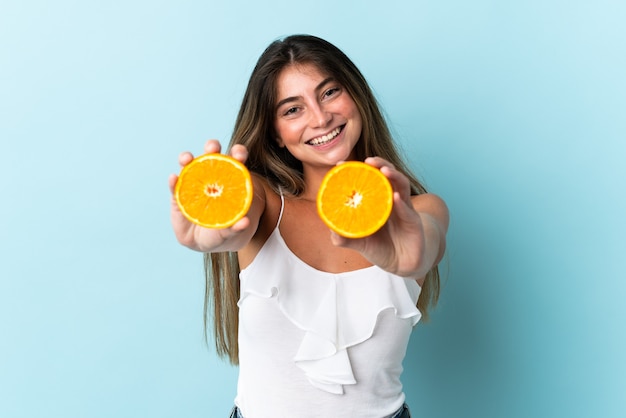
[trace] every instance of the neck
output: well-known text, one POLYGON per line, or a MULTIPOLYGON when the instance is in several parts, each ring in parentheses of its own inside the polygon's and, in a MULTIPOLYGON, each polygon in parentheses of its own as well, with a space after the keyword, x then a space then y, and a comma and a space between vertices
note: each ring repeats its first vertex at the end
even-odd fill
POLYGON ((303 175, 305 183, 305 191, 301 194, 300 198, 313 201, 317 199, 317 194, 323 179, 326 174, 330 169, 330 167, 315 167, 305 166, 303 171, 303 175))

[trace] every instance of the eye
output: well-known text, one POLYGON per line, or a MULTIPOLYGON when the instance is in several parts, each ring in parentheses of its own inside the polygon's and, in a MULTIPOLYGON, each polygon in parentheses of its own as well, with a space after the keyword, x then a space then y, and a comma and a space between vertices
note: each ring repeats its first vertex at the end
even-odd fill
POLYGON ((323 97, 326 98, 332 97, 336 95, 340 92, 340 87, 333 87, 327 90, 323 93, 323 97))
POLYGON ((285 116, 290 116, 296 114, 299 110, 299 108, 297 107, 291 107, 284 111, 283 114, 285 116))

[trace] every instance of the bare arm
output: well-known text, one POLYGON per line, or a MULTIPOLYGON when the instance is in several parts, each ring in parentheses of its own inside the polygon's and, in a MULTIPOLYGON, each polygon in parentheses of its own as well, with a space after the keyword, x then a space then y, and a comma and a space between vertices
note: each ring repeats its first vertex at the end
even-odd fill
POLYGON ((379 168, 390 181, 394 190, 392 214, 384 227, 369 237, 358 239, 347 239, 331 232, 333 244, 359 251, 366 259, 389 272, 406 277, 413 277, 421 282, 430 269, 440 261, 444 254, 449 217, 447 206, 441 198, 432 194, 426 194, 415 196, 410 196, 410 185, 408 179, 385 160, 376 157, 365 159, 367 163, 379 168))
MULTIPOLYGON (((208 252, 237 251, 247 244, 252 238, 257 230, 258 224, 265 207, 265 192, 257 177, 252 176, 254 196, 251 207, 247 215, 229 228, 221 229, 212 229, 201 227, 188 221, 182 214, 174 198, 174 192, 178 176, 172 173, 169 178, 169 186, 171 194, 171 221, 176 238, 183 245, 197 251, 208 252)), ((244 163, 248 155, 246 148, 240 145, 234 145, 231 150, 231 156, 244 163)), ((218 141, 209 139, 205 146, 205 153, 211 153, 220 152, 221 147, 218 141)), ((186 166, 194 157, 190 152, 184 152, 179 157, 180 166, 186 166)))

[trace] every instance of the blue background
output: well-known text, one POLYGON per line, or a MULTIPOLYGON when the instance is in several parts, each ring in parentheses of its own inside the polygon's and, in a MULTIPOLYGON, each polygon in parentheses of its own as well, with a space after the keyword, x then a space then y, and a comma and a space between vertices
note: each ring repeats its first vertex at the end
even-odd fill
POLYGON ((202 257, 177 245, 170 228, 167 175, 178 171, 177 156, 183 149, 199 153, 206 138, 227 142, 248 77, 259 54, 275 38, 296 32, 320 35, 342 48, 363 70, 388 115, 393 130, 422 180, 449 203, 452 219, 442 299, 429 324, 417 326, 405 365, 405 386, 415 417, 626 417, 626 276, 623 268, 626 202, 623 191, 626 126, 626 4, 622 1, 526 0, 340 2, 325 0, 307 3, 177 0, 1 1, 0 6, 0 170, 2 202, 0 210, 0 417, 226 417, 235 394, 237 370, 217 359, 202 337, 202 257))

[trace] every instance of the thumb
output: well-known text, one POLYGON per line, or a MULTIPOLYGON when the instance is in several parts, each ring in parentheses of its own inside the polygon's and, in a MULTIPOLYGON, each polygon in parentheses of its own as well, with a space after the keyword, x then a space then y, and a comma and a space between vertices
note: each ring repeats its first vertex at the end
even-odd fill
POLYGON ((410 199, 408 202, 401 197, 400 193, 394 191, 393 196, 393 207, 392 212, 399 220, 404 222, 409 221, 415 216, 415 211, 412 205, 410 199))
POLYGON ((339 247, 352 249, 358 251, 362 251, 364 247, 364 238, 354 238, 356 239, 344 237, 331 230, 330 235, 331 243, 336 246, 339 247))
POLYGON ((330 235, 331 243, 336 246, 341 247, 346 244, 344 242, 348 240, 335 232, 331 230, 330 235))

